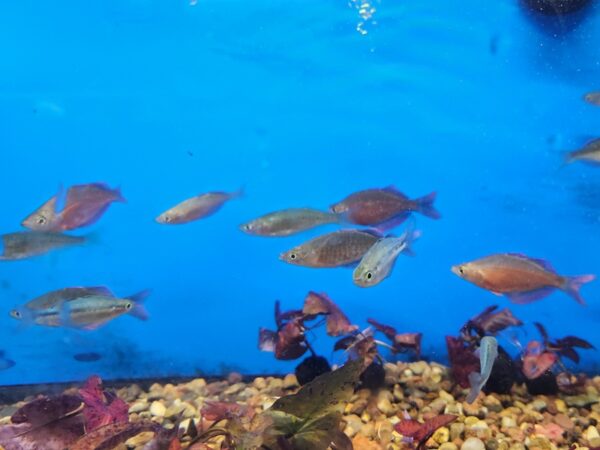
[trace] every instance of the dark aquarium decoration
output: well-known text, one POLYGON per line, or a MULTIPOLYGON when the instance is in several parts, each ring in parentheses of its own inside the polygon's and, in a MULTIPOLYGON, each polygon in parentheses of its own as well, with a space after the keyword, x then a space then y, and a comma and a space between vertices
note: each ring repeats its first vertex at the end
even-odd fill
POLYGON ((600 450, 600 150, 600 0, 425 1, 421 0, 258 1, 227 0, 40 2, 20 1, 0 4, 0 147, 2 207, 0 222, 0 450, 600 450))

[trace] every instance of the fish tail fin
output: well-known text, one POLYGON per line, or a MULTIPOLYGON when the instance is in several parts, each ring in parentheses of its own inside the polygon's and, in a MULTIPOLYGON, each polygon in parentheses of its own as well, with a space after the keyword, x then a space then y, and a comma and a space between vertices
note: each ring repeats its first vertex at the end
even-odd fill
POLYGON ((125 197, 123 195, 121 190, 121 186, 117 186, 113 191, 115 195, 115 200, 116 202, 127 203, 127 201, 125 197))
POLYGON ((238 189, 230 194, 230 198, 232 199, 241 198, 245 196, 246 190, 246 186, 247 185, 243 184, 238 189))
POLYGON ((466 401, 468 404, 472 404, 478 396, 481 390, 481 380, 482 382, 481 374, 476 372, 471 372, 468 377, 469 383, 471 388, 467 396, 466 401))
POLYGON ((129 313, 131 315, 141 320, 148 320, 149 314, 144 305, 146 298, 150 295, 151 291, 150 289, 147 289, 125 298, 133 302, 133 307, 129 313))
POLYGON ((435 208, 433 204, 436 198, 437 194, 436 192, 432 192, 425 196, 416 199, 415 202, 417 205, 417 211, 426 216, 433 219, 440 219, 441 215, 435 208))
POLYGON ((580 290, 581 286, 594 280, 597 277, 594 275, 580 275, 582 276, 567 277, 565 282, 562 288, 564 291, 566 293, 575 299, 579 304, 583 305, 587 304, 583 298, 580 294, 580 290))
POLYGON ((412 248, 413 243, 422 235, 422 231, 417 229, 416 228, 416 221, 412 217, 408 223, 407 228, 403 234, 405 241, 406 246, 402 251, 402 253, 408 256, 414 256, 416 255, 412 248))

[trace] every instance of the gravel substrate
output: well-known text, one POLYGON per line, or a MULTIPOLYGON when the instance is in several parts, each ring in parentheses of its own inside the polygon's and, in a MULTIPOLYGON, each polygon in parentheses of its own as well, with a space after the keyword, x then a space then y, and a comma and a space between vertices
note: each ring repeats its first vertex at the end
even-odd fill
MULTIPOLYGON (((568 449, 575 445, 580 449, 600 447, 600 435, 597 426, 600 421, 600 376, 589 379, 581 393, 573 396, 530 396, 522 386, 515 387, 511 395, 481 395, 472 406, 463 402, 467 391, 453 385, 450 380, 447 368, 434 363, 416 362, 412 363, 389 363, 385 364, 387 388, 375 393, 365 389, 357 391, 345 409, 343 423, 344 431, 352 440, 356 450, 399 449, 411 448, 392 427, 400 421, 404 410, 419 422, 443 413, 457 415, 458 419, 447 427, 440 428, 426 443, 426 447, 444 450, 535 450, 568 449)), ((168 427, 173 426, 177 418, 182 418, 181 427, 187 427, 192 419, 197 425, 200 420, 200 410, 206 401, 238 402, 252 406, 259 412, 269 407, 278 397, 292 393, 298 388, 295 376, 257 378, 245 383, 242 376, 234 373, 225 380, 207 383, 202 377, 180 384, 153 384, 147 391, 134 384, 117 390, 118 396, 130 404, 130 421, 149 418, 168 427)), ((131 439, 121 448, 140 449, 152 436, 146 433, 131 439)), ((8 423, 12 413, 26 401, 0 407, 1 424, 8 423)), ((216 443, 211 448, 220 448, 216 443)))

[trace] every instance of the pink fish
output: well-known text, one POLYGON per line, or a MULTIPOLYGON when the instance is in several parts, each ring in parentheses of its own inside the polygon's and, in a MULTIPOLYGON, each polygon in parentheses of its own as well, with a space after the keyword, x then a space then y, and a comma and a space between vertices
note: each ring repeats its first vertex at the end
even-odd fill
POLYGON ((556 354, 545 350, 540 342, 536 341, 532 341, 528 344, 523 357, 523 366, 522 370, 524 375, 529 379, 534 379, 539 377, 545 373, 548 370, 557 362, 558 358, 556 354))
POLYGON ((91 183, 89 184, 71 186, 67 191, 64 200, 64 208, 59 208, 62 198, 61 192, 52 197, 23 221, 21 226, 37 231, 43 231, 60 232, 79 228, 91 225, 101 218, 112 202, 126 202, 118 189, 112 189, 103 183, 91 183))
POLYGON ((360 225, 377 226, 381 229, 387 229, 397 226, 413 212, 417 212, 433 219, 440 219, 440 214, 433 206, 436 196, 435 191, 421 198, 412 200, 393 186, 380 189, 369 189, 356 192, 330 207, 331 212, 337 214, 352 223, 360 225))
POLYGON ((243 196, 243 188, 233 193, 219 192, 210 192, 193 197, 182 202, 162 213, 154 220, 161 224, 182 224, 205 218, 216 213, 224 204, 230 200, 243 196))
POLYGON ((572 277, 559 275, 547 261, 529 257, 525 255, 513 253, 490 255, 474 261, 453 266, 451 271, 460 277, 482 288, 490 291, 498 295, 505 295, 513 302, 519 304, 529 303, 547 296, 556 289, 560 289, 572 297, 582 305, 586 304, 579 291, 581 286, 596 279, 594 275, 585 275, 572 277))

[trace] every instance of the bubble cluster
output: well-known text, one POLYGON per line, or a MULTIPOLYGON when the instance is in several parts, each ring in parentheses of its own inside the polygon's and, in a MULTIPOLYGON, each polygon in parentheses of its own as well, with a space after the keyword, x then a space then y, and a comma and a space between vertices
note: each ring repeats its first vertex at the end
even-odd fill
POLYGON ((370 0, 349 0, 349 6, 357 10, 359 15, 360 19, 356 26, 356 30, 362 35, 368 34, 370 27, 376 25, 377 23, 374 18, 376 10, 375 6, 372 4, 370 0))

